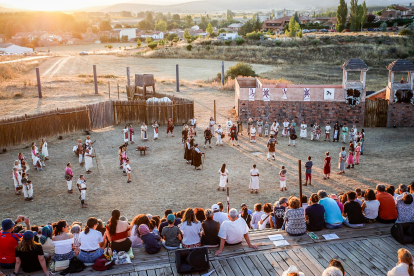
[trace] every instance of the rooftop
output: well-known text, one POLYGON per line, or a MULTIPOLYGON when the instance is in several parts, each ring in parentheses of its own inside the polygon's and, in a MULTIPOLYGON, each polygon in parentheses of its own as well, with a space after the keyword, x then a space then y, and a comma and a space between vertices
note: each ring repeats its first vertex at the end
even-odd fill
POLYGON ((411 61, 404 59, 398 59, 396 60, 387 66, 387 69, 391 71, 398 71, 403 72, 410 71, 414 71, 414 65, 411 61))
POLYGON ((0 44, 0 48, 7 48, 15 44, 10 43, 6 43, 4 44, 0 44))
POLYGON ((362 60, 358 59, 350 59, 344 63, 341 67, 342 69, 349 70, 368 70, 368 66, 362 60))

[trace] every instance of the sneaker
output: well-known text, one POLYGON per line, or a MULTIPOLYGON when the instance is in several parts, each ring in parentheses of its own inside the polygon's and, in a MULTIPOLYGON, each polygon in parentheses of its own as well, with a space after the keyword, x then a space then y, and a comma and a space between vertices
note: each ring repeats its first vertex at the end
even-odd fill
POLYGON ((131 183, 130 179, 128 182, 127 180, 127 183, 131 183))

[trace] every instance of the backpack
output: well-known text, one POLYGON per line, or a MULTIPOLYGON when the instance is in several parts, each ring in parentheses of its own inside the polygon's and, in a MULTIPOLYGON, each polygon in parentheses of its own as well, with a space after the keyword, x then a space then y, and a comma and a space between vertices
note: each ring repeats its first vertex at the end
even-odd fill
POLYGON ((79 261, 77 257, 75 256, 70 260, 69 267, 59 273, 62 275, 66 275, 68 274, 77 273, 83 271, 86 267, 83 262, 79 261))
POLYGON ((105 256, 106 255, 101 255, 95 262, 92 268, 97 271, 105 271, 110 267, 111 267, 116 264, 115 263, 114 261, 108 261, 105 256))

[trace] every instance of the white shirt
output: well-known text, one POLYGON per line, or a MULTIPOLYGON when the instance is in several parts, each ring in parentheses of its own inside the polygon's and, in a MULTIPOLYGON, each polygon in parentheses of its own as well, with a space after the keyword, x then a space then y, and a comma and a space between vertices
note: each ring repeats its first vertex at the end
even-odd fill
POLYGON ((131 236, 129 238, 131 241, 132 242, 131 247, 136 248, 142 247, 144 245, 141 242, 141 238, 139 237, 138 236, 136 232, 136 225, 134 225, 131 231, 131 236))
POLYGON ((232 125, 232 121, 230 120, 226 122, 227 127, 231 127, 232 125))
POLYGON ((228 221, 229 220, 228 215, 229 214, 221 212, 218 212, 214 213, 213 221, 214 220, 220 223, 220 226, 224 221, 228 221))
POLYGON ((72 251, 72 244, 74 243, 74 239, 72 238, 70 239, 56 241, 52 241, 54 246, 55 246, 55 254, 66 254, 72 251))
POLYGON ((214 126, 215 125, 215 121, 210 121, 209 124, 210 122, 210 126, 214 126))
POLYGON ((183 238, 182 243, 186 245, 190 245, 199 243, 201 239, 200 235, 199 234, 201 231, 202 227, 200 222, 195 223, 191 223, 191 225, 188 225, 185 221, 181 223, 180 231, 181 230, 183 234, 183 238))
POLYGON ((378 214, 380 203, 378 200, 369 200, 364 201, 366 206, 364 210, 364 214, 366 218, 370 219, 374 219, 378 217, 378 214))
POLYGON ((88 235, 87 233, 86 235, 84 231, 80 233, 79 239, 80 245, 81 243, 80 249, 86 251, 92 251, 98 249, 99 249, 99 243, 103 242, 103 238, 102 233, 98 231, 93 229, 89 229, 88 235))
MULTIPOLYGON (((77 184, 78 184, 80 185, 80 189, 82 189, 86 188, 86 184, 84 180, 78 179, 77 184)), ((84 192, 86 190, 80 190, 84 192)))
POLYGON ((131 172, 132 170, 129 164, 128 164, 124 166, 124 170, 125 169, 127 173, 131 172))
POLYGON ((330 133, 331 128, 328 124, 326 127, 325 125, 325 131, 326 133, 330 133))
POLYGON ((193 127, 196 123, 196 119, 190 119, 190 123, 193 127))
POLYGON ((258 223, 261 219, 261 216, 266 213, 262 212, 264 211, 258 211, 260 212, 255 211, 252 216, 252 218, 251 225, 253 229, 258 229, 258 223))
POLYGON ((248 233, 248 228, 247 224, 244 220, 239 218, 240 219, 238 219, 234 221, 224 221, 221 226, 219 232, 218 236, 223 239, 225 239, 227 243, 231 244, 235 244, 240 242, 242 241, 245 234, 248 233))
POLYGON ((90 145, 92 142, 93 141, 89 139, 85 141, 86 145, 90 145))
POLYGON ((399 264, 390 271, 389 270, 387 276, 409 276, 408 271, 408 265, 404 263, 400 263, 402 264, 399 264))
POLYGON ((286 129, 289 125, 289 122, 283 122, 283 125, 286 129))
POLYGON ((216 131, 217 134, 220 135, 224 132, 223 131, 221 128, 218 128, 216 131))

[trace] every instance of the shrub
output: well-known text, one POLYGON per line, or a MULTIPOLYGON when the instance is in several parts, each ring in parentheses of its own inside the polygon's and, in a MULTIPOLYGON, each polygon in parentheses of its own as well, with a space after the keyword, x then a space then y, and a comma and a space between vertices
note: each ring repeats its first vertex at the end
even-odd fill
POLYGON ((293 47, 297 46, 299 44, 295 41, 292 41, 290 45, 293 47))
POLYGON ((174 42, 178 42, 180 40, 178 39, 180 38, 176 37, 171 41, 174 42))
POLYGON ((158 43, 156 42, 152 42, 148 44, 148 47, 152 50, 154 50, 158 45, 158 43))
POLYGON ((302 30, 299 30, 301 31, 297 32, 296 36, 300 38, 304 37, 303 36, 302 30))
POLYGON ((186 46, 187 51, 191 51, 193 46, 190 44, 186 46))
POLYGON ((282 41, 280 40, 276 40, 275 43, 278 47, 279 46, 282 44, 282 41))
POLYGON ((208 45, 204 48, 208 51, 212 48, 210 47, 212 46, 208 45))
POLYGON ((311 40, 311 42, 313 45, 317 45, 319 42, 319 40, 318 39, 315 39, 311 40))
POLYGON ((401 35, 413 35, 414 33, 414 32, 408 29, 404 29, 400 30, 398 34, 401 35))
POLYGON ((146 40, 145 40, 148 44, 152 42, 153 40, 153 38, 151 37, 146 37, 146 40))
POLYGON ((174 33, 169 33, 171 34, 168 34, 166 38, 167 38, 168 41, 171 41, 175 39, 176 38, 178 38, 178 35, 174 33))
POLYGON ((260 40, 260 37, 265 35, 262 33, 264 32, 250 32, 252 33, 247 33, 246 36, 247 39, 254 40, 260 40))
POLYGON ((140 47, 142 43, 141 40, 137 40, 137 44, 136 42, 137 47, 140 47))
POLYGON ((232 40, 228 40, 224 42, 226 44, 224 45, 230 46, 232 44, 232 40))
POLYGON ((223 45, 222 44, 222 42, 220 41, 214 41, 214 43, 213 44, 217 46, 223 45))
POLYGON ((212 40, 211 42, 211 40, 206 40, 202 42, 202 44, 207 45, 211 45, 212 40))
POLYGON ((236 38, 235 41, 237 45, 243 45, 241 44, 245 43, 245 39, 241 38, 236 38))
POLYGON ((234 79, 235 78, 238 76, 250 76, 255 77, 256 75, 256 74, 251 65, 243 62, 240 62, 231 67, 226 71, 226 77, 230 76, 230 77, 234 79))

